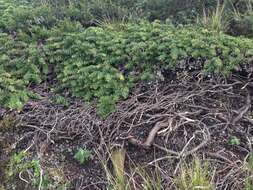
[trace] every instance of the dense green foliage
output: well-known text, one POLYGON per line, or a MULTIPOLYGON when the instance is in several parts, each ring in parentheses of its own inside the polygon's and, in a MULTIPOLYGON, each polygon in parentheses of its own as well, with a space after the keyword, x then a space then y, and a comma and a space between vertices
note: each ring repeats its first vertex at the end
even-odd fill
POLYGON ((22 108, 24 103, 29 99, 29 95, 28 91, 27 91, 23 81, 13 78, 9 73, 3 72, 1 70, 0 77, 0 105, 5 107, 21 109, 22 108))
POLYGON ((175 69, 179 68, 178 62, 191 58, 196 59, 201 58, 204 64, 202 69, 210 73, 222 73, 227 75, 239 64, 246 63, 248 58, 252 56, 252 40, 241 38, 236 38, 221 34, 218 35, 205 29, 188 27, 178 28, 158 23, 151 23, 143 22, 138 24, 130 24, 122 26, 121 30, 111 27, 100 28, 98 27, 92 27, 83 31, 67 33, 61 37, 51 38, 46 47, 46 57, 50 57, 51 64, 57 65, 58 78, 64 88, 70 89, 74 96, 81 97, 89 101, 94 98, 98 98, 100 114, 105 115, 114 110, 115 103, 121 98, 126 98, 134 81, 150 79, 155 78, 156 72, 161 69, 175 69))
MULTIPOLYGON (((87 101, 96 101, 98 105, 98 111, 103 117, 115 110, 115 105, 121 98, 127 98, 132 87, 140 80, 148 80, 159 79, 157 74, 162 70, 185 70, 193 68, 210 73, 222 74, 228 76, 237 65, 247 63, 252 56, 253 41, 246 38, 232 37, 222 33, 216 33, 200 27, 192 26, 177 27, 159 22, 137 21, 116 23, 112 18, 122 18, 122 13, 130 8, 121 1, 105 1, 101 4, 94 0, 71 1, 71 3, 62 3, 53 1, 33 8, 34 3, 16 3, 10 0, 0 0, 0 76, 0 105, 11 108, 17 108, 21 109, 23 104, 28 100, 31 93, 27 90, 28 86, 41 83, 49 74, 57 76, 59 89, 70 91, 73 96, 81 98, 87 101), (99 27, 89 27, 93 20, 104 16, 113 20, 108 23, 99 27), (193 63, 197 60, 201 60, 201 64, 196 68, 193 63)), ((144 2, 139 2, 142 7, 144 2)), ((131 4, 137 3, 131 0, 131 4)))
POLYGON ((79 22, 84 26, 96 25, 97 20, 109 19, 110 20, 121 20, 133 19, 138 17, 147 19, 150 21, 172 19, 174 23, 187 23, 191 22, 200 14, 202 14, 203 6, 212 7, 216 5, 216 0, 196 0, 198 1, 180 0, 175 1, 173 0, 115 0, 73 0, 69 1, 61 0, 35 0, 31 1, 27 0, 22 0, 18 1, 12 0, 1 0, 0 3, 1 4, 0 9, 1 11, 0 16, 3 16, 4 23, 0 21, 0 25, 6 29, 15 29, 16 27, 28 30, 31 25, 42 25, 45 27, 50 27, 60 20, 66 19, 67 18, 79 22))
POLYGON ((31 36, 35 36, 44 29, 49 29, 53 27, 59 23, 57 22, 67 19, 81 23, 83 27, 86 27, 97 24, 98 20, 108 19, 112 19, 121 20, 126 19, 131 16, 129 11, 125 8, 115 4, 109 0, 91 0, 55 1, 34 1, 28 2, 24 0, 17 1, 13 0, 0 0, 0 31, 2 30, 6 32, 17 31, 21 31, 25 32, 31 36))
POLYGON ((27 36, 20 33, 14 34, 0 33, 0 45, 1 43, 0 52, 0 90, 0 104, 6 107, 12 108, 16 108, 21 109, 24 103, 28 100, 31 93, 27 91, 26 87, 30 84, 39 84, 42 80, 42 74, 47 72, 47 66, 44 61, 43 57, 39 54, 40 50, 36 43, 29 42, 26 40, 27 36))
POLYGON ((211 7, 215 6, 217 1, 215 0, 178 0, 177 1, 173 0, 145 0, 141 1, 135 0, 136 4, 135 4, 143 14, 144 17, 151 21, 158 20, 163 20, 170 19, 175 23, 182 23, 180 24, 191 23, 200 13, 201 15, 202 11, 203 7, 208 6, 206 7, 211 7))

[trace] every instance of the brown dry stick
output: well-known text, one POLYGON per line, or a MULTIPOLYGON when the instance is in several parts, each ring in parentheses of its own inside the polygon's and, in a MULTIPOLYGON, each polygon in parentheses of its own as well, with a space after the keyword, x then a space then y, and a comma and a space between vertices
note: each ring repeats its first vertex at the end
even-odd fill
POLYGON ((149 134, 146 140, 143 142, 140 141, 131 136, 131 137, 128 138, 130 143, 134 145, 141 146, 146 149, 150 148, 154 141, 156 134, 157 136, 158 131, 162 129, 163 128, 168 126, 168 121, 167 123, 164 119, 164 121, 161 121, 157 123, 156 124, 152 129, 149 134))

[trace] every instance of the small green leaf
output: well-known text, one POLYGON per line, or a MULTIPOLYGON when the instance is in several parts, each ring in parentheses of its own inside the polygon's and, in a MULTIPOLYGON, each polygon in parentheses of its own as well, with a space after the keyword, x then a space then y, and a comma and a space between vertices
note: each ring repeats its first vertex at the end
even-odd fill
POLYGON ((91 155, 91 151, 85 149, 79 148, 75 155, 74 154, 74 158, 81 164, 85 164, 83 163, 87 162, 91 155))
POLYGON ((234 136, 235 137, 231 137, 229 141, 229 144, 232 145, 240 145, 240 139, 234 136))

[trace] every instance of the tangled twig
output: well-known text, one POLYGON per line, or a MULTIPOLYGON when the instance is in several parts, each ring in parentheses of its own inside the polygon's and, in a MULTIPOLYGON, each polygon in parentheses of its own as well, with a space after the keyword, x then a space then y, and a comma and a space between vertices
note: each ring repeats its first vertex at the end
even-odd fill
MULTIPOLYGON (((37 145, 40 142, 56 143, 61 140, 75 141, 77 139, 84 145, 90 145, 104 156, 107 154, 107 149, 115 144, 120 145, 130 144, 134 145, 132 149, 127 149, 129 156, 132 160, 137 160, 141 157, 142 149, 149 153, 154 150, 154 154, 146 154, 145 159, 147 165, 162 163, 166 160, 171 160, 171 175, 178 172, 179 165, 186 159, 195 154, 203 155, 209 158, 214 158, 215 165, 217 171, 215 175, 216 186, 221 189, 225 188, 232 178, 242 178, 243 174, 240 169, 241 168, 240 161, 244 155, 240 157, 236 154, 243 154, 239 146, 231 148, 227 142, 231 136, 238 136, 242 139, 240 146, 249 152, 251 148, 248 142, 252 139, 253 133, 252 125, 253 121, 250 114, 251 102, 251 97, 248 88, 250 81, 245 82, 236 80, 225 83, 223 83, 212 80, 203 81, 203 77, 194 79, 186 76, 178 76, 179 78, 174 82, 152 86, 141 84, 135 88, 131 96, 118 104, 117 111, 105 119, 100 118, 96 113, 96 109, 92 106, 88 106, 77 100, 71 100, 71 107, 65 108, 59 105, 53 105, 48 98, 54 95, 45 93, 40 88, 39 91, 43 98, 41 100, 31 101, 26 106, 24 111, 18 115, 19 126, 28 128, 36 133, 38 140, 37 145), (219 165, 221 161, 226 164, 219 165), (240 109, 237 105, 243 105, 240 109)), ((89 186, 89 184, 81 184, 84 186, 89 186)), ((233 183, 231 186, 239 185, 233 183)))

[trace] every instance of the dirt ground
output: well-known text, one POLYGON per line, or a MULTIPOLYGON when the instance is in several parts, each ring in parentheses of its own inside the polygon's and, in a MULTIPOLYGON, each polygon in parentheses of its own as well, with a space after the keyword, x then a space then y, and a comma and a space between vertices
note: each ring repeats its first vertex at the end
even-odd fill
MULTIPOLYGON (((109 184, 101 160, 108 160, 108 152, 114 148, 123 147, 126 151, 126 159, 125 164, 126 172, 130 172, 132 163, 142 166, 151 171, 157 168, 165 189, 176 189, 173 178, 178 175, 180 165, 196 156, 202 160, 208 161, 214 172, 213 179, 216 189, 222 190, 227 189, 243 189, 246 172, 244 168, 247 156, 252 152, 253 136, 253 79, 236 75, 227 80, 220 78, 207 78, 195 73, 187 74, 178 74, 173 80, 156 83, 139 83, 132 92, 129 98, 118 103, 116 112, 104 119, 96 114, 95 104, 84 104, 83 101, 71 98, 67 98, 70 103, 69 107, 54 104, 51 100, 55 95, 51 92, 46 83, 36 87, 31 87, 32 91, 40 95, 40 99, 30 100, 20 113, 14 111, 1 109, 0 138, 0 179, 9 189, 4 181, 4 172, 11 154, 29 148, 30 156, 39 159, 43 169, 48 171, 53 176, 58 176, 58 181, 71 181, 71 189, 106 189, 109 184), (92 151, 92 156, 86 164, 81 165, 73 158, 77 148, 84 148, 92 151), (238 139, 239 143, 235 145, 230 143, 231 139, 238 139)), ((14 182, 16 190, 34 189, 18 178, 14 182)))

